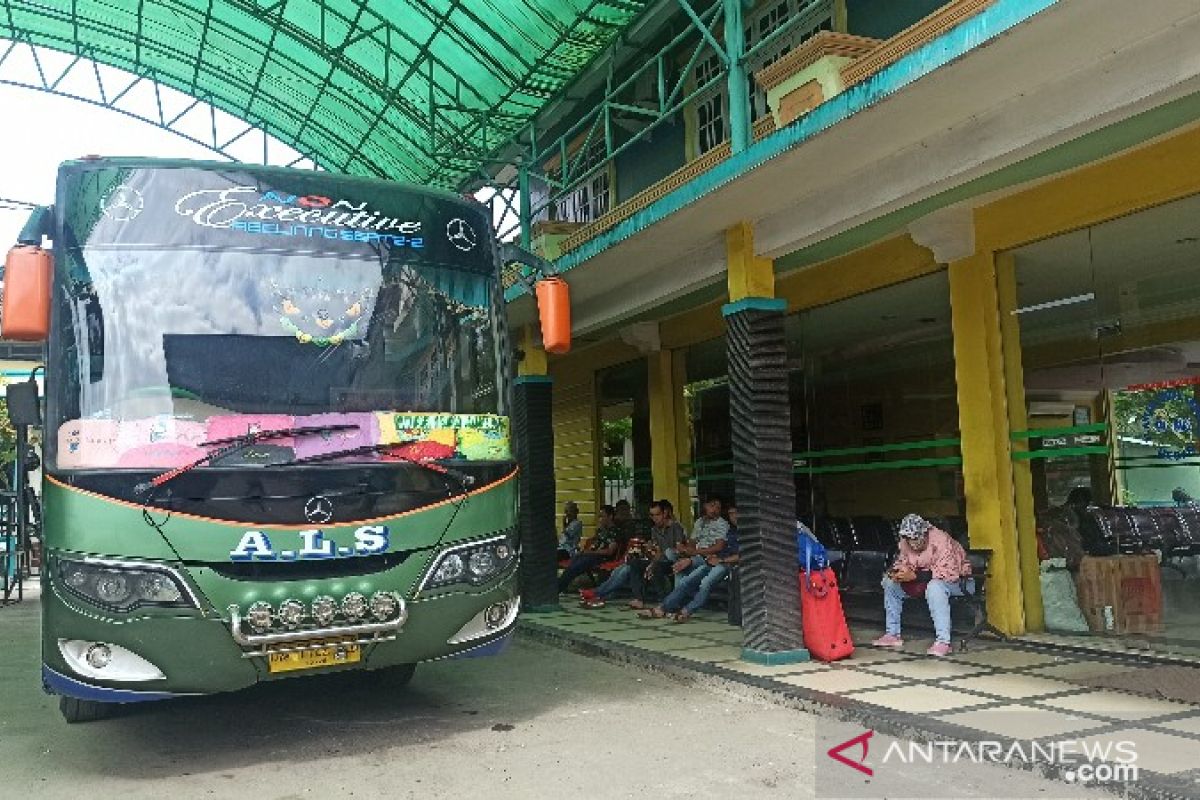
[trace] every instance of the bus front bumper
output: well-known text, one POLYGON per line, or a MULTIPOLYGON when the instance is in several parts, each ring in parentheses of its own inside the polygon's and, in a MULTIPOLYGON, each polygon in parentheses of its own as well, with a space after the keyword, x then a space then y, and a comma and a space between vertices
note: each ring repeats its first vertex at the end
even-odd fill
POLYGON ((130 703, 239 690, 263 682, 335 672, 371 670, 433 660, 491 655, 504 650, 515 628, 518 604, 516 569, 482 591, 452 593, 414 599, 407 602, 407 618, 392 640, 363 644, 358 663, 272 673, 261 648, 249 648, 235 641, 228 619, 217 617, 215 611, 148 615, 115 620, 83 607, 76 599, 63 596, 50 585, 43 595, 43 686, 47 692, 97 702, 130 703), (116 653, 126 652, 143 663, 158 676, 116 681, 102 679, 77 658, 71 659, 72 648, 65 643, 74 643, 74 653, 94 642, 106 644, 116 653), (495 625, 485 623, 486 610, 506 602, 513 610, 495 625))

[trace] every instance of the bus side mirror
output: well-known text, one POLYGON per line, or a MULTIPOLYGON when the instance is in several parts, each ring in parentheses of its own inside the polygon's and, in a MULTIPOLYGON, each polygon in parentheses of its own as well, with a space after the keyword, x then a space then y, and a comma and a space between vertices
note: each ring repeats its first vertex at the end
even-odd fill
POLYGON ((50 253, 35 245, 19 245, 10 250, 5 263, 3 300, 0 306, 0 337, 10 340, 23 341, 43 341, 48 337, 50 308, 52 265, 50 253))
POLYGON ((6 388, 6 398, 10 422, 14 425, 40 426, 42 422, 39 398, 38 384, 33 379, 10 384, 6 388))
POLYGON ((569 352, 571 344, 571 322, 569 288, 566 282, 556 275, 536 280, 535 289, 542 333, 543 347, 546 352, 554 354, 563 354, 569 352))

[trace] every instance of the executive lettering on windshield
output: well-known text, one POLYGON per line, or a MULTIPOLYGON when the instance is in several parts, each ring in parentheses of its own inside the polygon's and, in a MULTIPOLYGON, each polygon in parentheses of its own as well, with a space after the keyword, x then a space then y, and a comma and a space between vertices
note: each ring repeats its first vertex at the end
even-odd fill
POLYGON ((299 196, 273 191, 261 193, 253 186, 239 186, 222 189, 197 190, 181 197, 175 204, 175 213, 191 218, 195 224, 208 228, 231 229, 244 222, 281 222, 375 231, 412 237, 421 234, 421 222, 386 216, 368 208, 366 202, 358 203, 316 195, 299 196))

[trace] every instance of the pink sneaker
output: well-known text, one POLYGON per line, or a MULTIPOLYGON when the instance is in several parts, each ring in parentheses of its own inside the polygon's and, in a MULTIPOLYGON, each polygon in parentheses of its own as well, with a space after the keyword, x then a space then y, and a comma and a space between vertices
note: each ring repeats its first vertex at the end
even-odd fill
POLYGON ((595 599, 596 593, 595 589, 582 589, 578 591, 582 601, 587 601, 595 599))
POLYGON ((902 647, 904 643, 902 637, 890 634, 886 634, 872 642, 872 646, 881 647, 898 648, 902 647))
POLYGON ((952 644, 945 642, 936 642, 927 649, 927 654, 938 657, 945 657, 951 654, 953 651, 952 644))

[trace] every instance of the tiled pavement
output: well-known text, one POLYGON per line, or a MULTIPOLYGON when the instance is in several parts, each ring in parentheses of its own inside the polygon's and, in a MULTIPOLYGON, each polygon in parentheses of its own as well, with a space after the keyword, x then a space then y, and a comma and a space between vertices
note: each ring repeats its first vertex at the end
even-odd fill
POLYGON ((1084 741, 1134 741, 1141 773, 1131 797, 1200 797, 1200 706, 1084 686, 1076 681, 1144 668, 1144 664, 1125 657, 1048 649, 980 639, 967 650, 939 660, 925 655, 929 635, 909 640, 902 652, 873 648, 866 644, 881 632, 853 626, 857 648, 852 658, 832 664, 814 662, 768 667, 740 660, 741 630, 726 623, 723 614, 703 611, 686 624, 639 619, 621 603, 597 610, 582 610, 565 597, 562 611, 523 615, 521 627, 529 635, 579 650, 646 666, 743 684, 817 713, 833 709, 839 717, 857 719, 866 727, 924 741, 949 739, 1027 741, 1069 738, 1084 741))

